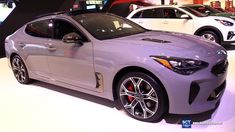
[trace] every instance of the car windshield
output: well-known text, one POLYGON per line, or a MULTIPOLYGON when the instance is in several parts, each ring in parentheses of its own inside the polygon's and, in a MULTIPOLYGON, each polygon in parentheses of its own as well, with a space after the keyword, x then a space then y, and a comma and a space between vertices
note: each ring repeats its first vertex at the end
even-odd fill
POLYGON ((185 10, 194 15, 198 17, 206 17, 207 15, 201 13, 191 8, 187 7, 180 7, 180 8, 185 10))
POLYGON ((208 11, 211 13, 220 13, 222 12, 209 6, 205 5, 206 6, 186 6, 193 9, 201 13, 206 14, 207 14, 207 10, 208 11))
POLYGON ((136 34, 142 33, 146 31, 147 30, 143 28, 132 22, 128 20, 127 19, 112 15, 103 13, 92 13, 88 14, 85 14, 73 16, 72 18, 78 22, 80 24, 92 35, 96 38, 100 40, 110 39, 115 38, 123 37, 136 34))

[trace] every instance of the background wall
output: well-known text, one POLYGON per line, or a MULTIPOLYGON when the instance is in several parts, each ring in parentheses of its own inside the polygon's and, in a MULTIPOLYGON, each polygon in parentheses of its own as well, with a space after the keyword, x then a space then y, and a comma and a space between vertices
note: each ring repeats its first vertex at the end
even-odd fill
POLYGON ((4 57, 5 56, 4 45, 4 41, 7 36, 13 33, 20 27, 26 23, 34 19, 38 15, 52 12, 63 11, 69 10, 72 6, 74 2, 74 0, 21 0, 21 3, 18 5, 17 6, 7 18, 0 26, 0 57, 4 57))

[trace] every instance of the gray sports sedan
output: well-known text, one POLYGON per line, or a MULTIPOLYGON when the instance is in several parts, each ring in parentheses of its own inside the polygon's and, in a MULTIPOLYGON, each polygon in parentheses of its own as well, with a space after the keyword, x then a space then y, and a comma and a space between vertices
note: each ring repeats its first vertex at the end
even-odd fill
POLYGON ((219 102, 225 89, 228 63, 226 50, 214 42, 210 42, 199 37, 185 34, 157 31, 150 31, 143 28, 126 19, 111 14, 101 13, 81 13, 60 13, 48 14, 28 23, 6 38, 5 43, 5 49, 9 64, 15 76, 19 83, 26 84, 33 79, 57 85, 112 100, 117 100, 126 112, 132 117, 139 120, 148 122, 159 121, 163 118, 166 113, 183 114, 192 114, 204 112, 215 108, 219 102))

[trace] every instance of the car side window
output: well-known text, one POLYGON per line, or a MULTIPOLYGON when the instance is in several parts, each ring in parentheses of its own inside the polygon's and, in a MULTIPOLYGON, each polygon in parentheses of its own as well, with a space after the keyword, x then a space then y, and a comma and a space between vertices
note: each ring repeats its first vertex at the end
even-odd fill
POLYGON ((164 18, 171 19, 180 19, 181 17, 181 15, 185 14, 185 13, 177 9, 172 8, 168 8, 163 10, 164 18))
POLYGON ((136 13, 131 17, 134 18, 141 18, 142 12, 144 11, 140 11, 136 13))
POLYGON ((74 32, 78 34, 82 37, 82 41, 85 42, 89 41, 88 40, 75 26, 68 22, 64 20, 63 20, 58 19, 54 20, 54 37, 55 39, 59 39, 62 40, 65 35, 70 33, 74 32))
POLYGON ((163 10, 164 18, 171 18, 169 19, 173 18, 177 18, 175 12, 175 10, 173 9, 165 9, 163 10))
POLYGON ((36 37, 48 38, 52 38, 53 36, 53 21, 51 20, 41 20, 43 21, 38 21, 31 23, 26 26, 25 32, 30 35, 36 37))
POLYGON ((156 9, 152 9, 144 10, 142 13, 141 18, 162 18, 162 10, 159 8, 154 8, 156 9))

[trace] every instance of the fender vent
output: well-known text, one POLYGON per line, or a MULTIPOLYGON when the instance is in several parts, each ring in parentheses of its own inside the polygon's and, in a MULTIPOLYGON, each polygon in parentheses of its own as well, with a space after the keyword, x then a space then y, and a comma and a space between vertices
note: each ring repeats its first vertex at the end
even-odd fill
POLYGON ((101 73, 97 72, 95 73, 96 79, 96 88, 97 88, 99 92, 103 92, 104 85, 103 82, 103 77, 101 73))

